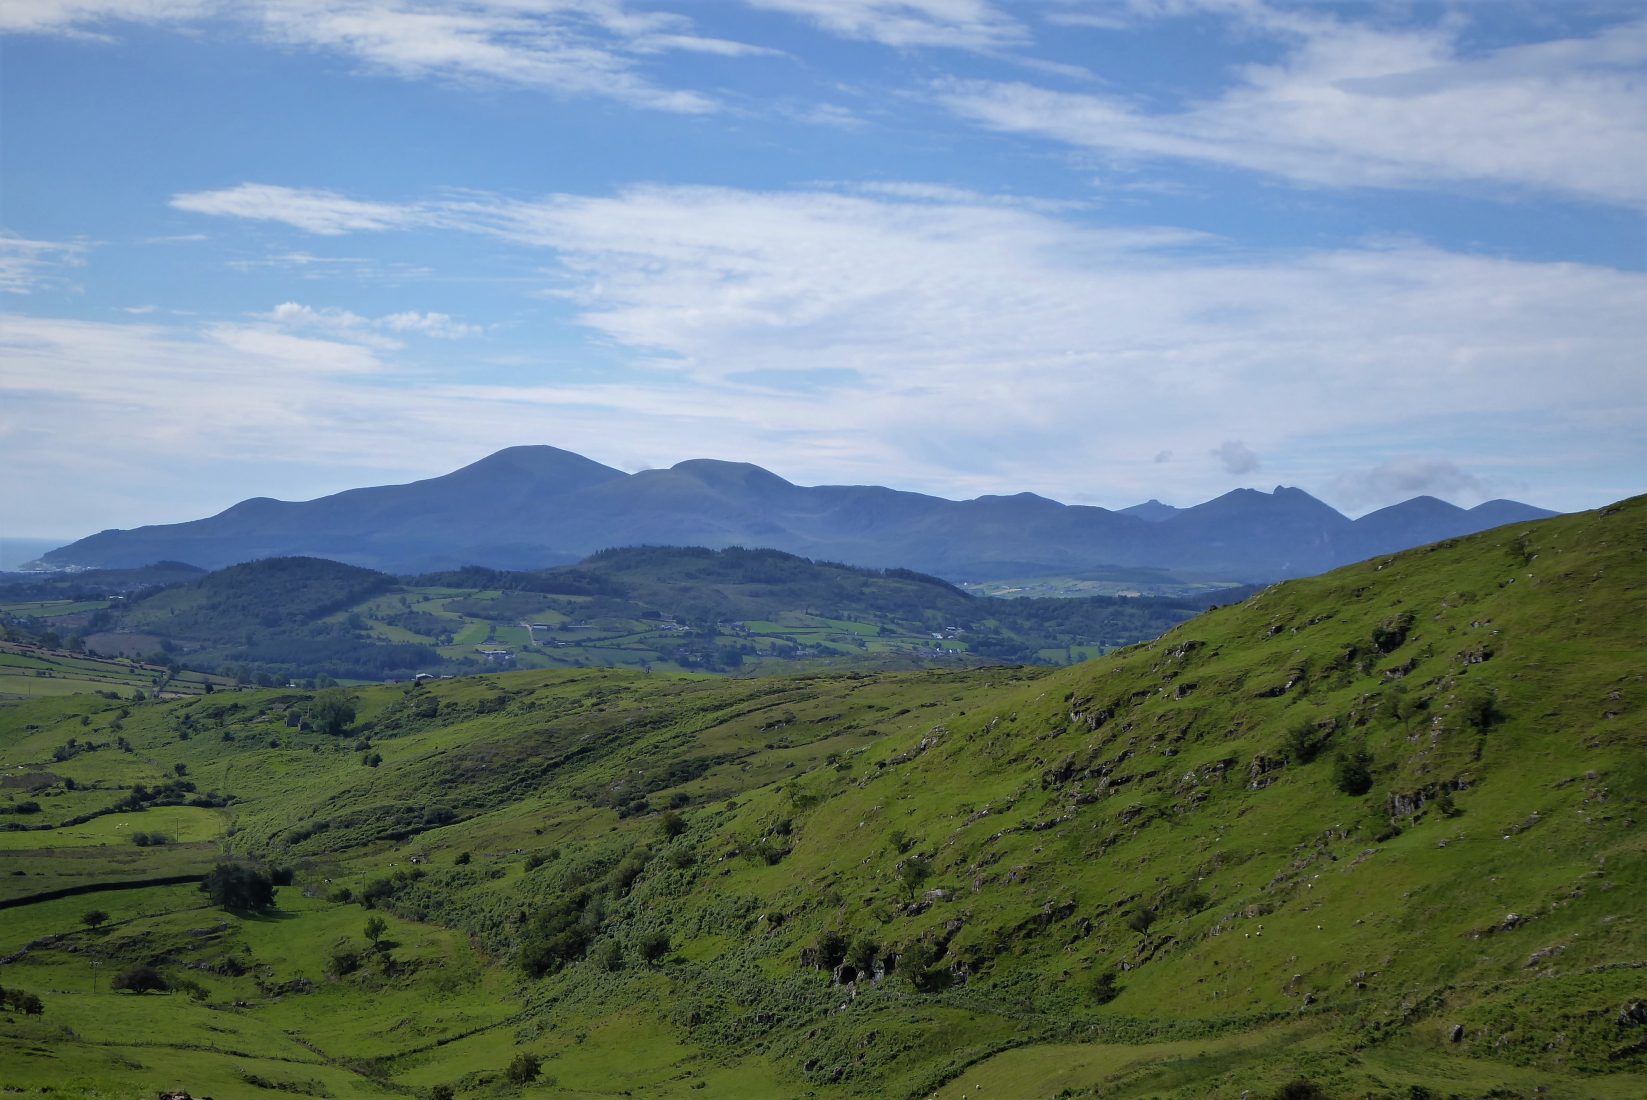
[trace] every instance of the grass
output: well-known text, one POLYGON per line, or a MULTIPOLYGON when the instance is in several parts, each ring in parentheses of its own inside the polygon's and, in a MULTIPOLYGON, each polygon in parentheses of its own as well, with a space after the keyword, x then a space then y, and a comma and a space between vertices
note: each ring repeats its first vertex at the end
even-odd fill
POLYGON ((86 1096, 177 1085, 244 1096, 246 1076, 346 1097, 456 1085, 460 1095, 506 1095, 501 1071, 522 1050, 544 1059, 536 1096, 1268 1096, 1302 1075, 1335 1096, 1406 1096, 1415 1084, 1468 1098, 1647 1095, 1647 1034, 1628 1021, 1647 959, 1647 840, 1638 825, 1647 793, 1639 623, 1647 620, 1647 501, 1610 511, 1514 527, 1272 588, 1142 645, 1072 669, 971 669, 728 680, 615 670, 502 672, 415 686, 352 689, 357 720, 340 738, 285 725, 307 693, 275 690, 118 705, 98 698, 40 700, 0 711, 0 774, 51 772, 42 807, 83 795, 67 778, 107 799, 184 767, 199 789, 232 795, 226 810, 189 810, 192 844, 138 850, 118 837, 157 810, 43 832, 3 833, 6 896, 141 877, 228 854, 296 870, 270 915, 223 914, 190 887, 100 892, 5 910, 0 985, 39 992, 46 1014, 0 1023, 0 1065, 23 1086, 86 1096), (540 913, 579 896, 590 949, 535 979, 519 965, 540 913), (90 990, 93 958, 109 971, 145 959, 201 991, 144 997, 90 990), (837 934, 891 973, 842 986, 811 955, 837 934), (130 746, 50 759, 68 735, 106 739, 121 705, 130 746), (1334 770, 1338 755, 1365 757, 1370 789, 1345 794, 1334 770), (388 920, 381 952, 364 935, 369 916, 388 920), (77 922, 94 905, 112 917, 99 933, 77 922))

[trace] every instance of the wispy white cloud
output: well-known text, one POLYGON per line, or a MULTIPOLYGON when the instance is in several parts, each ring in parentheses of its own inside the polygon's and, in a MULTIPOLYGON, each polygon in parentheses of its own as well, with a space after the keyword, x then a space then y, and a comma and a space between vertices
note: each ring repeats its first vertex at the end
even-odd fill
POLYGON ((781 110, 786 116, 804 124, 822 126, 845 131, 863 129, 868 122, 861 114, 839 104, 827 103, 803 104, 793 103, 784 105, 781 110))
POLYGON ((684 51, 730 58, 774 53, 763 46, 695 34, 691 19, 683 14, 636 9, 618 0, 118 0, 14 0, 0 7, 0 32, 107 36, 124 23, 200 24, 211 18, 217 29, 250 34, 278 44, 326 52, 353 60, 371 71, 402 78, 527 87, 558 96, 610 98, 643 108, 690 114, 716 110, 716 101, 701 92, 660 86, 638 70, 639 57, 684 51))
POLYGON ((320 235, 340 235, 347 232, 385 230, 414 224, 419 218, 416 209, 385 203, 354 200, 330 191, 247 183, 221 190, 178 194, 171 199, 170 205, 177 209, 196 213, 280 222, 320 235))
POLYGON ((24 295, 49 287, 61 286, 68 270, 83 266, 88 246, 85 242, 61 242, 33 240, 0 230, 0 293, 24 295))
POLYGON ((872 41, 892 47, 947 47, 974 50, 988 50, 1021 44, 1028 36, 1022 24, 986 0, 744 0, 750 6, 795 15, 831 33, 845 37, 872 41))
POLYGON ((605 196, 555 195, 531 202, 480 194, 438 197, 401 206, 406 224, 486 236, 545 253, 555 294, 604 347, 623 349, 647 381, 606 389, 518 382, 507 398, 564 410, 598 403, 662 444, 678 438, 680 455, 702 450, 687 412, 696 402, 734 421, 712 434, 728 457, 769 458, 799 475, 870 480, 889 467, 904 471, 904 482, 961 493, 1027 486, 1067 498, 1090 490, 1093 469, 1120 495, 1212 495, 1232 474, 1214 450, 1231 438, 1264 457, 1265 470, 1329 490, 1343 463, 1332 450, 1347 435, 1381 436, 1383 449, 1421 451, 1424 435, 1460 422, 1478 426, 1481 438, 1453 439, 1477 467, 1499 451, 1548 456, 1609 441, 1615 463, 1647 413, 1638 349, 1647 337, 1647 277, 1631 272, 1454 253, 1412 242, 1255 253, 1171 227, 1092 226, 1089 212, 1006 201, 943 185, 894 183, 872 189, 759 192, 725 188, 644 187, 605 196), (1165 451, 1192 457, 1161 465, 1149 457, 1165 451), (1537 442, 1521 431, 1529 420, 1546 426, 1537 442))
POLYGON ((1402 188, 1475 185, 1555 192, 1607 204, 1647 204, 1647 27, 1639 19, 1585 38, 1562 39, 1506 48, 1480 56, 1463 52, 1455 21, 1422 28, 1385 28, 1338 19, 1322 8, 1278 9, 1259 2, 1228 2, 1160 5, 1156 15, 1208 9, 1230 15, 1256 33, 1272 35, 1286 52, 1278 62, 1245 66, 1222 93, 1187 105, 1161 107, 1118 94, 1070 93, 1018 82, 945 81, 936 87, 937 99, 958 115, 994 130, 1039 136, 1127 161, 1196 161, 1244 169, 1312 186, 1402 188))
POLYGON ((206 16, 221 5, 221 0, 8 0, 0 9, 0 32, 92 35, 111 25, 121 23, 159 23, 191 21, 206 16))
POLYGON ((282 0, 261 6, 259 14, 265 32, 278 41, 337 52, 399 77, 491 82, 537 88, 557 94, 616 98, 638 106, 684 113, 699 113, 715 108, 712 100, 697 92, 661 88, 636 73, 625 51, 633 45, 646 52, 688 48, 728 53, 733 46, 682 33, 687 24, 683 17, 632 13, 618 3, 593 0, 470 0, 457 4, 396 0, 282 0))

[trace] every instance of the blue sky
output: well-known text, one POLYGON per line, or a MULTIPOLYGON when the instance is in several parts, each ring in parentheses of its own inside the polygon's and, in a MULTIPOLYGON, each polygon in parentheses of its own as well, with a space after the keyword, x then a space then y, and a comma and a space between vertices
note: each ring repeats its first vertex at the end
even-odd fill
POLYGON ((1122 507, 1151 496, 1186 506, 1238 486, 1298 485, 1353 515, 1424 492, 1468 505, 1499 495, 1572 510, 1647 489, 1647 22, 1640 3, 1177 0, 11 0, 0 23, 0 536, 76 537, 101 528, 196 518, 255 494, 291 499, 438 474, 511 444, 552 443, 630 471, 701 456, 756 462, 798 483, 881 483, 954 497, 1029 490, 1065 501, 1122 507))

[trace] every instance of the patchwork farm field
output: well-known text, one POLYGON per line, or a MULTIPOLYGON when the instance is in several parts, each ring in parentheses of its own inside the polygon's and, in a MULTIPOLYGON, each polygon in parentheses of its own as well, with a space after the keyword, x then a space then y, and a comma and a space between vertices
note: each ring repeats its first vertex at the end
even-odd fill
MULTIPOLYGON (((203 693, 209 682, 214 688, 232 686, 232 679, 122 659, 104 659, 30 644, 0 641, 0 702, 51 695, 105 692, 157 692, 165 696, 177 697, 203 693)), ((59 613, 54 603, 36 606, 33 613, 49 618, 59 613)))

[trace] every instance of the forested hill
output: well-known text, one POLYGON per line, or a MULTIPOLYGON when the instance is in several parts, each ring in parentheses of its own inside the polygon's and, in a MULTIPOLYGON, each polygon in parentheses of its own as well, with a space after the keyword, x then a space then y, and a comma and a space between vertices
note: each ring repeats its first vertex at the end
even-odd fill
POLYGON ((246 1094, 250 1088, 343 1098, 430 1094, 676 1097, 1032 1097, 1630 1100, 1647 1094, 1647 724, 1641 624, 1647 620, 1647 497, 1610 508, 1443 543, 1270 588, 1119 653, 1069 669, 996 668, 727 680, 618 671, 535 671, 317 693, 286 689, 132 704, 82 696, 0 710, 0 772, 35 785, 0 790, 12 813, 0 938, 7 994, 27 1007, 0 1020, 0 1065, 17 1088, 69 1087, 68 1095, 246 1094), (288 881, 237 900, 168 881, 209 868, 220 850, 244 862, 206 885, 288 881), (151 888, 58 899, 61 890, 148 880, 151 888), (157 1012, 131 990, 138 980, 175 989, 157 1012), (126 983, 92 989, 93 962, 126 983))
POLYGON ((393 587, 394 579, 379 572, 316 558, 276 558, 232 566, 131 602, 119 616, 122 628, 210 642, 235 641, 251 633, 284 632, 301 629, 393 587))

